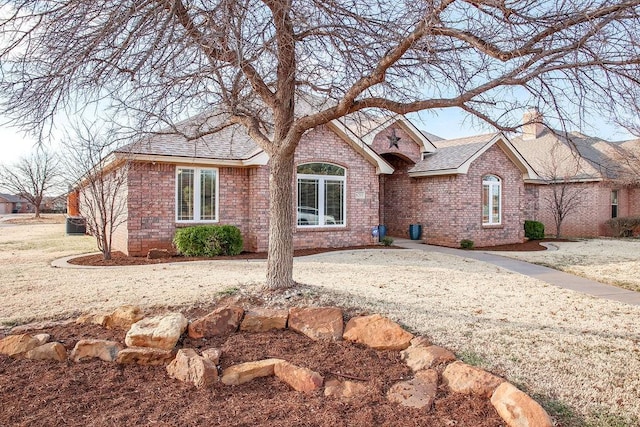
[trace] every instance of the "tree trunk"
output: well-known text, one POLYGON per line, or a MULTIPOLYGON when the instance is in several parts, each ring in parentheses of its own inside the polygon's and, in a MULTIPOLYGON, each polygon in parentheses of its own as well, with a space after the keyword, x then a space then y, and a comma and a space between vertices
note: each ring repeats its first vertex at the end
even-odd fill
POLYGON ((294 169, 294 152, 284 154, 278 153, 271 156, 269 163, 270 168, 269 177, 269 216, 270 220, 269 225, 268 259, 266 283, 266 289, 282 289, 294 286, 293 275, 293 190, 292 186, 294 169))

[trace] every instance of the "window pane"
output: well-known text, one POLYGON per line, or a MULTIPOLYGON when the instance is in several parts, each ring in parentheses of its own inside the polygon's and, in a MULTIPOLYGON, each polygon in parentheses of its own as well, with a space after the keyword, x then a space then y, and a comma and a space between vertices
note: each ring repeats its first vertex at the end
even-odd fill
POLYGON ((345 169, 339 166, 326 163, 309 163, 298 166, 297 173, 301 174, 318 175, 343 176, 345 175, 345 169))
POLYGON ((201 207, 200 220, 216 220, 216 171, 212 170, 202 170, 200 176, 200 201, 201 207))
POLYGON ((482 196, 482 222, 485 224, 489 223, 489 186, 487 185, 483 185, 482 196))
POLYGON ((344 225, 344 181, 332 181, 326 180, 325 183, 325 225, 344 225))
POLYGON ((499 224, 500 222, 500 185, 492 185, 492 214, 491 223, 495 224, 499 224))
POLYGON ((194 169, 178 169, 178 176, 177 180, 178 192, 178 207, 177 220, 194 220, 194 169))
POLYGON ((319 197, 318 188, 319 184, 318 180, 308 179, 298 179, 298 198, 297 219, 298 225, 319 225, 319 220, 318 201, 319 197))

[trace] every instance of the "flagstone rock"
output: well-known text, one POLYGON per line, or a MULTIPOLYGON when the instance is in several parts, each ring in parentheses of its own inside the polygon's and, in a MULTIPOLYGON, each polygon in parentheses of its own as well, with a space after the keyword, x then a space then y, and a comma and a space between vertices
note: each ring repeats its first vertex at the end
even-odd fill
POLYGON ((144 313, 141 308, 137 306, 128 305, 117 308, 113 313, 105 317, 104 326, 110 329, 128 329, 135 323, 143 319, 144 317, 144 313))
POLYGON ((508 382, 503 382, 494 392, 491 398, 491 402, 499 414, 509 427, 552 427, 553 423, 546 411, 536 402, 527 395, 508 382))
POLYGON ((289 314, 288 310, 283 310, 264 308, 255 308, 245 312, 243 320, 240 327, 240 331, 253 332, 262 332, 272 330, 286 329, 288 316, 289 314))
POLYGON ((4 354, 8 356, 19 356, 35 348, 40 345, 40 341, 28 334, 20 334, 18 335, 10 335, 0 340, 0 354, 4 354))
POLYGON ((51 338, 51 336, 50 334, 42 333, 40 334, 36 334, 31 336, 37 340, 38 340, 39 346, 41 346, 49 342, 51 338))
POLYGON ((59 361, 61 362, 67 360, 67 352, 65 347, 61 343, 57 342, 50 342, 39 346, 25 353, 25 358, 33 360, 48 360, 59 361))
POLYGON ((498 386, 504 382, 504 380, 481 369, 471 366, 460 361, 457 361, 447 366, 442 375, 444 383, 453 391, 461 393, 482 395, 487 397, 491 396, 498 386))
POLYGON ((120 364, 134 364, 146 366, 157 366, 164 365, 172 361, 175 357, 175 353, 171 350, 166 350, 157 348, 145 347, 127 347, 127 348, 120 350, 117 356, 116 362, 120 364))
POLYGON ((170 377, 184 382, 188 382, 193 384, 197 387, 204 387, 215 383, 218 379, 217 369, 214 363, 207 359, 198 355, 194 349, 180 349, 174 359, 166 368, 170 377))
POLYGON ((231 366, 224 370, 221 379, 222 383, 229 385, 239 385, 250 381, 259 377, 274 376, 274 367, 278 364, 284 362, 284 360, 272 358, 258 361, 253 361, 231 366))
POLYGON ((86 314, 82 315, 76 319, 75 323, 80 324, 93 324, 101 326, 105 326, 107 321, 108 315, 100 314, 86 314))
POLYGON ((343 337, 346 340, 364 344, 372 348, 379 350, 402 350, 407 348, 414 337, 412 334, 406 331, 396 323, 387 318, 377 314, 372 315, 351 318, 347 323, 343 337))
POLYGON ((85 339, 77 342, 71 353, 70 357, 74 362, 78 362, 84 359, 97 358, 109 362, 114 362, 117 358, 119 352, 122 348, 119 343, 114 341, 91 339, 85 339))
POLYGON ((324 397, 331 397, 345 400, 349 400, 365 394, 368 392, 368 388, 365 384, 348 380, 344 381, 336 379, 332 379, 325 382, 324 397))
POLYGON ((170 350, 174 348, 181 335, 186 329, 189 321, 180 313, 170 313, 160 316, 145 318, 133 324, 127 333, 125 338, 125 342, 128 347, 150 347, 170 350))
POLYGON ((204 338, 208 338, 216 336, 224 335, 235 332, 239 326, 244 312, 243 308, 236 306, 227 306, 218 308, 204 317, 196 320, 190 323, 188 329, 188 333, 189 337, 195 339, 204 338))
POLYGON ((214 363, 216 365, 220 364, 219 363, 220 358, 222 354, 222 350, 218 348, 210 348, 205 350, 201 353, 204 358, 208 359, 214 363))
POLYGON ((437 365, 450 362, 456 360, 455 355, 450 351, 444 348, 437 346, 425 346, 412 344, 411 346, 401 352, 401 358, 414 372, 419 370, 431 368, 437 365))
POLYGON ((386 397, 391 401, 397 403, 402 406, 420 409, 427 408, 428 411, 432 406, 436 396, 438 387, 438 373, 434 370, 428 369, 417 372, 413 379, 396 383, 389 390, 386 397))
POLYGON ((322 387, 324 379, 319 373, 306 368, 297 366, 288 362, 284 361, 274 366, 274 374, 280 379, 289 385, 295 390, 301 392, 310 392, 322 387))
POLYGON ((321 308, 309 307, 302 308, 298 307, 294 307, 289 310, 289 316, 288 325, 291 330, 305 335, 314 340, 331 340, 336 341, 341 340, 344 326, 343 319, 343 314, 340 309, 333 307, 319 307, 321 308))

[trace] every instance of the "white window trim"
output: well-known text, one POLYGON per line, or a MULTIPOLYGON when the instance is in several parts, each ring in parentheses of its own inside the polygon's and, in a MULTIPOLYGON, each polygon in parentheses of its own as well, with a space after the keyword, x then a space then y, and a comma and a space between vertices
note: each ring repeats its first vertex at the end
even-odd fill
POLYGON ((219 184, 220 178, 218 168, 207 168, 191 167, 177 166, 175 173, 175 221, 178 223, 219 223, 219 213, 220 199, 219 184), (194 202, 193 211, 194 217, 193 219, 185 220, 178 219, 179 205, 179 195, 178 180, 179 170, 194 170, 194 202), (215 192, 216 196, 215 213, 215 220, 204 220, 200 219, 201 211, 201 202, 200 198, 201 184, 201 171, 214 171, 216 177, 215 192))
MULTIPOLYGON (((316 228, 345 228, 347 225, 347 184, 347 169, 339 165, 328 162, 310 162, 313 163, 324 163, 333 165, 339 167, 345 171, 344 175, 328 175, 300 174, 296 173, 296 193, 297 193, 299 187, 298 183, 300 179, 305 179, 318 180, 318 218, 319 225, 299 225, 297 219, 298 199, 298 195, 296 194, 296 216, 295 220, 297 228, 305 229, 316 228), (343 185, 343 204, 342 208, 343 212, 343 224, 324 224, 324 209, 319 209, 325 206, 325 181, 342 181, 343 185)), ((297 166, 301 166, 309 163, 303 163, 297 166)))
POLYGON ((502 186, 502 180, 499 176, 491 174, 483 176, 482 182, 482 186, 483 192, 485 184, 489 187, 488 202, 488 222, 485 222, 483 217, 482 224, 484 226, 497 226, 502 225, 502 201, 503 197, 502 186), (499 219, 498 222, 493 222, 493 217, 492 213, 493 209, 493 196, 496 186, 499 190, 498 215, 499 219), (488 176, 492 176, 498 179, 498 181, 486 181, 484 178, 488 176))

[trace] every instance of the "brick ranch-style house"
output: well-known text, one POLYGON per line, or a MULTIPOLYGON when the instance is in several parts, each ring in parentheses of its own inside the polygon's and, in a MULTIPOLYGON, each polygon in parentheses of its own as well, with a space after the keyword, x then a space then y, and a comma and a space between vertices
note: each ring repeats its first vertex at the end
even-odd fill
MULTIPOLYGON (((294 182, 297 217, 292 225, 295 249, 366 245, 375 240, 371 232, 383 223, 389 235, 407 237, 411 224, 419 224, 422 229, 421 238, 431 244, 458 247, 462 239, 472 240, 477 247, 524 242, 523 222, 528 219, 542 220, 549 231, 552 222, 543 210, 545 195, 550 187, 550 180, 543 179, 538 144, 541 133, 530 139, 527 132, 540 132, 539 122, 525 126, 523 136, 510 139, 503 132, 447 141, 421 131, 406 117, 395 115, 387 118, 365 119, 353 116, 336 120, 307 132, 295 152, 296 175, 294 182)), ((242 232, 245 251, 266 251, 268 246, 268 157, 238 125, 193 140, 174 133, 158 134, 141 139, 114 152, 108 160, 111 169, 126 166, 126 183, 120 196, 126 198, 125 219, 113 235, 113 249, 135 256, 145 256, 151 248, 170 249, 176 228, 201 224, 228 224, 237 226, 242 232)), ((638 212, 640 205, 630 203, 620 207, 620 216, 638 212)), ((618 190, 621 197, 637 200, 637 193, 625 187, 618 190)), ((604 193, 609 183, 595 181, 593 193, 604 193)), ((598 195, 586 203, 597 203, 611 209, 598 195)), ((584 232, 567 219, 567 230, 584 232)), ((603 214, 593 220, 604 223, 603 214)))

